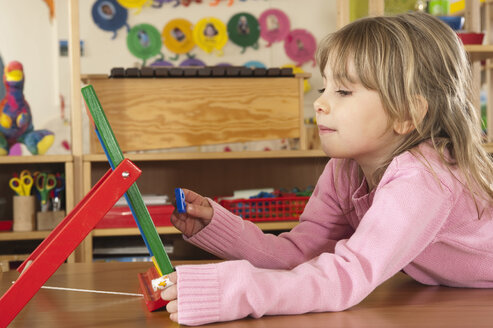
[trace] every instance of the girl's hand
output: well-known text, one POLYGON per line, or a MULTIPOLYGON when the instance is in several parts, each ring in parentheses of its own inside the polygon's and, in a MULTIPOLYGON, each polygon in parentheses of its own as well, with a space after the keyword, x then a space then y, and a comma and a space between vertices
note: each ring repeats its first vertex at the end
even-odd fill
POLYGON ((178 322, 178 313, 177 290, 177 273, 176 271, 169 274, 168 276, 171 282, 175 283, 174 284, 164 289, 161 293, 161 298, 168 301, 170 302, 166 305, 166 309, 170 314, 170 319, 173 321, 178 322))
POLYGON ((179 213, 176 208, 171 217, 171 223, 187 237, 191 237, 209 224, 213 216, 213 209, 207 200, 207 199, 192 191, 187 189, 182 189, 185 195, 186 207, 186 213, 179 213))

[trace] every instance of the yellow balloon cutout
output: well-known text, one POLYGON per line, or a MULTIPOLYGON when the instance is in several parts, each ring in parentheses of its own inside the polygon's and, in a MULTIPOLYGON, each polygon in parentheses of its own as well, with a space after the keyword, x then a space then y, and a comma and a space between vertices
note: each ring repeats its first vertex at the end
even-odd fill
POLYGON ((126 8, 138 8, 135 14, 139 14, 141 12, 142 8, 146 6, 150 6, 153 2, 153 0, 117 0, 118 3, 122 6, 126 8))
POLYGON ((197 46, 206 52, 210 54, 213 50, 217 50, 217 55, 221 56, 223 53, 222 49, 228 41, 227 29, 225 24, 217 18, 212 17, 208 17, 202 19, 198 21, 194 27, 193 32, 194 39, 197 46))
POLYGON ((189 52, 194 48, 195 44, 193 36, 193 24, 189 21, 185 19, 180 18, 169 21, 163 29, 161 34, 163 38, 163 44, 172 52, 178 54, 185 54, 189 52))
MULTIPOLYGON (((293 64, 285 64, 287 65, 283 65, 282 68, 292 68, 294 74, 299 73, 305 73, 305 72, 302 68, 297 66, 293 64)), ((311 85, 308 80, 309 79, 304 79, 304 93, 306 93, 310 91, 311 89, 311 85)))

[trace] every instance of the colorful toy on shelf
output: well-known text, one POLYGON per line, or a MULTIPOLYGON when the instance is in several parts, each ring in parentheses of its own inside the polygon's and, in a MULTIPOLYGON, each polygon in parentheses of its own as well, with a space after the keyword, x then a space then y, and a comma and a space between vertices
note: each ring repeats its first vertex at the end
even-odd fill
MULTIPOLYGON (((6 93, 5 86, 3 83, 0 83, 0 99, 3 99, 6 93)), ((2 57, 0 55, 0 73, 2 74, 2 78, 3 80, 3 76, 5 68, 4 65, 2 57)))
POLYGON ((259 18, 260 32, 261 37, 268 42, 267 47, 269 47, 275 42, 279 42, 284 40, 289 33, 290 29, 290 22, 288 16, 282 11, 278 9, 268 9, 261 14, 259 18))
POLYGON ((242 48, 241 54, 246 51, 246 47, 251 47, 258 50, 258 40, 260 36, 260 29, 258 20, 252 15, 248 13, 242 12, 234 15, 229 21, 227 25, 228 35, 230 40, 234 43, 242 48))
POLYGON ((11 147, 18 142, 25 144, 29 151, 34 155, 43 154, 50 148, 54 141, 54 134, 48 130, 34 130, 30 108, 23 94, 24 82, 24 73, 22 64, 16 61, 12 61, 6 66, 4 74, 4 82, 6 90, 6 94, 0 104, 0 155, 7 155, 11 147))
POLYGON ((185 196, 183 190, 180 188, 175 188, 175 195, 176 203, 176 207, 179 213, 186 213, 186 209, 185 196))
POLYGON ((92 16, 93 20, 97 26, 103 30, 108 31, 113 31, 112 39, 115 39, 117 35, 117 30, 126 25, 127 32, 131 29, 127 22, 128 15, 128 11, 123 7, 115 0, 99 0, 94 3, 92 10, 92 16))

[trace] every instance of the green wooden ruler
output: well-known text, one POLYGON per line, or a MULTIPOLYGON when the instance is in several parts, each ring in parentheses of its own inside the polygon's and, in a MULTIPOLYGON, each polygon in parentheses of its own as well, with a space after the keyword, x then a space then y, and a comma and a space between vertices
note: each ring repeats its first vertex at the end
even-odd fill
MULTIPOLYGON (((138 227, 151 256, 153 256, 153 260, 159 271, 162 275, 168 274, 174 271, 173 267, 166 252, 149 213, 146 207, 139 189, 135 182, 127 191, 125 195, 128 204, 136 221, 138 227)), ((119 145, 116 139, 93 87, 89 85, 81 89, 83 97, 92 117, 98 137, 105 152, 111 167, 113 169, 123 161, 124 157, 119 145)))

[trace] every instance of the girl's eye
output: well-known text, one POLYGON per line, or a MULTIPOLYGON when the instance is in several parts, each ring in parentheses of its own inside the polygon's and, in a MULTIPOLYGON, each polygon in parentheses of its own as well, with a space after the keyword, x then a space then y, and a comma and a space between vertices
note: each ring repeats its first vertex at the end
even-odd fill
POLYGON ((324 93, 325 92, 325 88, 321 88, 323 89, 318 89, 319 94, 320 93, 324 93))
POLYGON ((342 96, 349 96, 353 93, 351 91, 343 90, 338 90, 335 92, 342 96))

